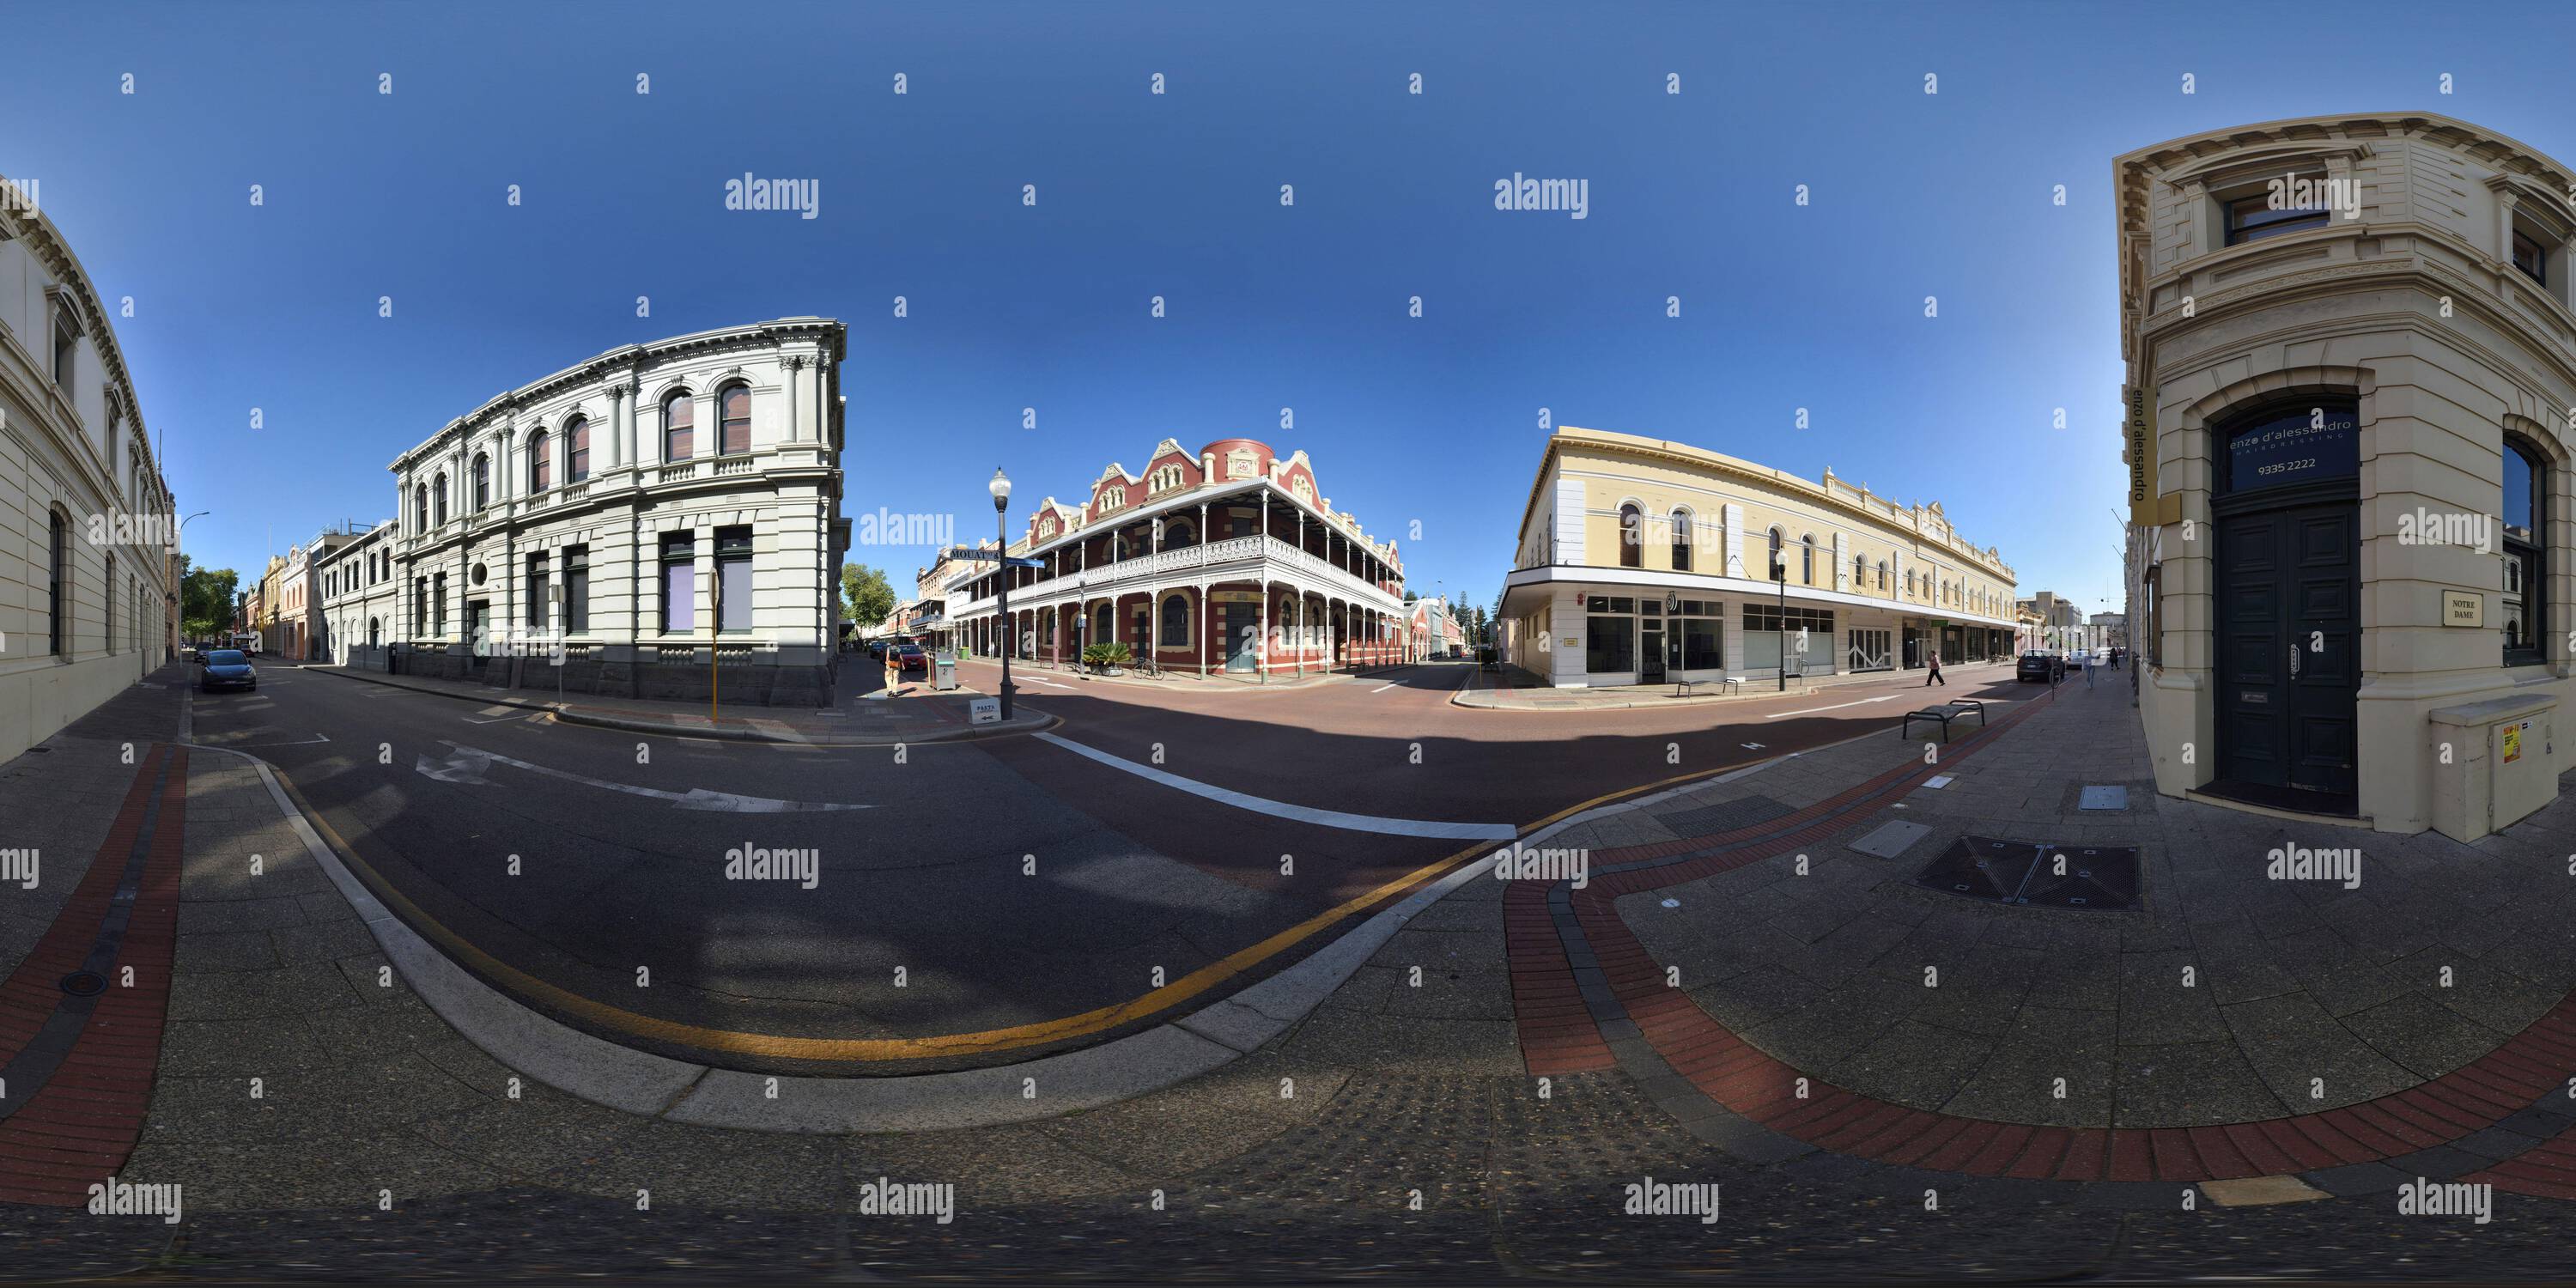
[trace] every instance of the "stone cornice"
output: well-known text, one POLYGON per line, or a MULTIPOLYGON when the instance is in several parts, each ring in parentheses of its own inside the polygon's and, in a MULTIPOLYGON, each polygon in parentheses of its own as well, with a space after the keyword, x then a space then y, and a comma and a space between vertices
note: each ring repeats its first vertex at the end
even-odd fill
POLYGON ((518 411, 553 399, 571 388, 618 379, 640 384, 650 369, 692 356, 745 348, 765 348, 776 355, 781 341, 804 338, 819 343, 823 352, 814 355, 818 362, 840 362, 846 351, 846 327, 835 319, 807 315, 716 329, 644 343, 619 346, 490 399, 395 458, 388 468, 398 473, 414 461, 435 453, 459 435, 468 435, 518 411))
MULTIPOLYGON (((154 452, 156 447, 144 418, 107 309, 103 305, 86 270, 52 221, 42 213, 41 201, 34 210, 0 207, 0 216, 15 238, 25 243, 59 289, 70 293, 111 382, 111 401, 119 407, 138 442, 156 491, 168 497, 171 493, 154 452)), ((9 182, 7 175, 0 175, 0 184, 9 182)))

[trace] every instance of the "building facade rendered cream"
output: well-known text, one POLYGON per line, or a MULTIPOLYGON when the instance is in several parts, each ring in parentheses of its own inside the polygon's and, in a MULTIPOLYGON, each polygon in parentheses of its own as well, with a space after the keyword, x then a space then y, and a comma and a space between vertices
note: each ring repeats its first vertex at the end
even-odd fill
POLYGON ((1019 658, 1075 661, 1088 644, 1124 643, 1135 657, 1169 671, 1261 677, 1394 662, 1405 656, 1403 567, 1394 542, 1371 539, 1355 516, 1333 508, 1302 449, 1281 458, 1267 444, 1247 438, 1222 438, 1192 453, 1168 437, 1154 447, 1139 474, 1113 462, 1095 478, 1081 505, 1045 498, 1007 552, 1042 566, 1009 569, 1010 622, 999 615, 1000 571, 990 562, 959 560, 943 598, 944 618, 954 638, 979 655, 993 656, 1016 641, 1019 658))
POLYGON ((829 705, 832 696, 838 567, 850 536, 841 512, 843 419, 838 377, 846 329, 829 318, 797 317, 726 328, 611 350, 493 399, 394 460, 398 534, 391 538, 396 586, 394 670, 502 684, 694 701, 710 694, 752 703, 829 705))
POLYGON ((2548 800, 2576 751, 2557 745, 2572 681, 2570 409, 2576 409, 2575 171, 2513 139, 2442 115, 2407 114, 2308 117, 2207 133, 2139 149, 2114 161, 2132 533, 2130 626, 2143 658, 2140 700, 2160 791, 2352 819, 2389 832, 2439 831, 2467 840, 2507 825, 2548 800))
POLYGON ((313 576, 321 620, 316 632, 322 659, 336 665, 383 671, 394 620, 397 581, 389 552, 398 528, 388 519, 358 533, 342 534, 340 543, 328 547, 314 561, 313 576))
POLYGON ((60 233, 21 186, 0 178, 0 761, 41 741, 169 660, 175 641, 176 592, 169 555, 176 539, 174 503, 155 457, 107 307, 60 233))
POLYGON ((2014 631, 2015 575, 1992 548, 1977 548, 1955 533, 1938 504, 1903 506, 1827 472, 1821 484, 1683 443, 1563 426, 1548 440, 1522 519, 1499 622, 1503 660, 1560 687, 1585 687, 1741 676, 1751 679, 1919 668, 1937 652, 1944 665, 2010 658, 2014 631), (1785 595, 1769 574, 1774 556, 1787 565, 1785 595))

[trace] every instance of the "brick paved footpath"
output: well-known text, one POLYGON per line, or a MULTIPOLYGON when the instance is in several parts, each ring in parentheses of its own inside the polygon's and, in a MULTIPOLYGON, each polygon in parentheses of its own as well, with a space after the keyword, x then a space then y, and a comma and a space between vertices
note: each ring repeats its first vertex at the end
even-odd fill
POLYGON ((2108 820, 2070 810, 2081 768, 1978 791, 1977 773, 2018 739, 2027 764, 2080 766, 2117 746, 2112 781, 2145 765, 2125 695, 2107 686, 2028 703, 1922 764, 1917 740, 1867 739, 1806 758, 1785 781, 1755 776, 1695 792, 1646 816, 1610 818, 1549 842, 1592 848, 1589 884, 1515 882, 1505 897, 1514 1008, 1527 1072, 1546 1077, 1619 1068, 1701 1138, 1749 1159, 1884 1173, 1933 1185, 1977 1179, 2135 1184, 2139 1203, 2170 1205, 2173 1184, 2288 1176, 2325 1195, 2385 1191, 2419 1177, 2481 1181, 2524 1194, 2576 1199, 2576 997, 2571 997, 2563 850, 2576 833, 2576 802, 2564 796, 2543 815, 2476 846, 2271 820, 2148 796, 2108 820), (1955 836, 1971 833, 2019 841, 2140 845, 2151 899, 2086 941, 2041 934, 2106 913, 1987 906, 1911 887, 1911 877, 1955 836), (2133 1096, 2096 1125, 2070 1124, 2055 1078, 2087 1064, 2048 1027, 2016 1024, 2034 988, 2054 988, 2049 1007, 2098 1004, 2105 1022, 2156 1024, 2166 997, 2203 998, 2153 978, 2198 949, 2211 994, 2237 989, 2217 1042, 2123 1045, 2100 1079, 2133 1096), (2431 904, 2442 881, 2509 895, 2518 908, 2474 895, 2443 925, 2380 924, 2391 912, 2332 882, 2305 889, 2294 906, 2229 907, 2263 896, 2264 854, 2282 842, 2362 849, 2365 881, 2400 890, 2399 904, 2431 904), (2410 933, 2431 937, 2422 952, 2388 965, 2388 985, 2423 985, 2382 1000, 2315 990, 2335 1007, 2318 1004, 2287 969, 2247 985, 2244 954, 2316 945, 2313 908, 2401 951, 2410 933), (1837 945, 1843 960, 1806 958, 1805 970, 1858 983, 1814 1002, 1817 1023, 1779 1014, 1781 975, 1745 955, 1804 948, 1768 921, 1775 916, 1837 945), (1887 820, 1919 821, 1933 830, 1890 862, 1843 848, 1887 820), (2007 945, 2047 943, 2034 970, 1983 973, 1977 938, 2001 929, 2007 945), (1760 821, 1684 837, 1657 820, 1732 804, 1760 821), (2246 1019, 2283 1015, 2285 1003, 2330 1024, 2315 1050, 2246 1019), (2159 970, 2091 971, 2087 954, 2139 938, 2159 970), (2199 1096, 2153 1085, 2159 1059, 2200 1076, 2199 1096), (2299 1103, 2304 1058, 2333 1091, 2316 1107, 2299 1103), (2054 965, 2104 981, 2105 997, 2074 997, 2054 965), (1636 926, 1683 964, 1679 988, 1636 926), (2185 929, 2184 947, 2170 951, 2160 919, 2185 929), (1922 986, 1924 966, 1944 966, 1941 991, 1922 986), (1934 1009, 1964 988, 1969 1008, 1934 1009), (1945 1071, 1947 1050, 1971 1052, 1945 1071))

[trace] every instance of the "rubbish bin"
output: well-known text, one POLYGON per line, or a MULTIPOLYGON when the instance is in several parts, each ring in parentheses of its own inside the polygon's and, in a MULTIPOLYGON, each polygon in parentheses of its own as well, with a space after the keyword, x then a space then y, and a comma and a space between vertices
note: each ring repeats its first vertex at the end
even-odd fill
POLYGON ((956 658, 953 652, 943 651, 934 655, 932 685, 935 691, 957 690, 956 658))

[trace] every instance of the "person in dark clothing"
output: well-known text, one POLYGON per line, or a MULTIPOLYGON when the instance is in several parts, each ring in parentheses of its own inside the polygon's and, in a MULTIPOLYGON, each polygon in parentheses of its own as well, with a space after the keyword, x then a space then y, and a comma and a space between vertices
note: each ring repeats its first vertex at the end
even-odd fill
POLYGON ((1926 681, 1926 688, 1936 683, 1946 688, 1946 681, 1941 674, 1941 660, 1937 651, 1929 654, 1928 659, 1929 670, 1926 681))

